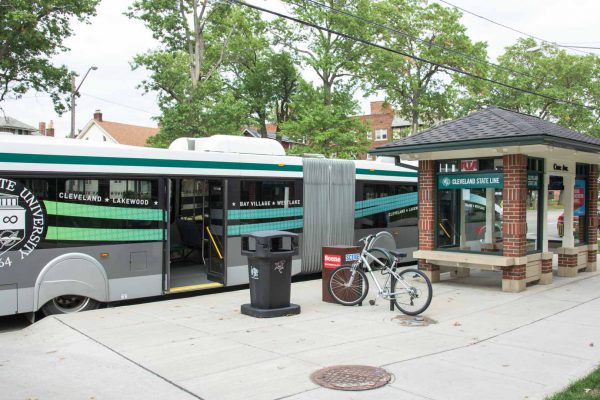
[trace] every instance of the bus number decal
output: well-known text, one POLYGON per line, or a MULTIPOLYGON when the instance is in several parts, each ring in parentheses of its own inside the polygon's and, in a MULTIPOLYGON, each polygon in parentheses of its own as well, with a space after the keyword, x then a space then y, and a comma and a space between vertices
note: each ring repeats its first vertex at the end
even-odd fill
POLYGON ((12 265, 12 262, 10 258, 11 257, 8 257, 5 259, 0 258, 0 268, 9 267, 13 266, 12 265))

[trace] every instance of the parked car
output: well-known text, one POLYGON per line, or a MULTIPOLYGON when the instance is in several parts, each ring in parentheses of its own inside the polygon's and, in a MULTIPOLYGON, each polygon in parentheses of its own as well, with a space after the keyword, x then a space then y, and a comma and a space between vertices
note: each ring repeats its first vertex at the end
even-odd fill
MULTIPOLYGON (((557 222, 557 228, 559 237, 563 237, 564 235, 564 212, 559 215, 557 222)), ((574 215, 573 220, 573 228, 574 232, 576 232, 578 227, 579 221, 579 217, 574 215)), ((600 208, 597 213, 597 220, 598 232, 600 233, 600 226, 598 222, 600 222, 600 208)))

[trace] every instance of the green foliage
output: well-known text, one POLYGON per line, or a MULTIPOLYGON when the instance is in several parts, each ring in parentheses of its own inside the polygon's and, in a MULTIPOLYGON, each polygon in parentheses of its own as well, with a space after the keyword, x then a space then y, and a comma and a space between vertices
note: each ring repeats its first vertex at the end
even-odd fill
POLYGON ((550 397, 547 397, 546 400, 591 400, 600 398, 600 366, 587 376, 573 383, 568 387, 562 391, 550 397))
POLYGON ((539 46, 534 39, 519 39, 515 45, 505 48, 505 53, 499 57, 499 64, 506 69, 495 69, 492 75, 493 79, 519 87, 560 99, 564 99, 577 103, 585 104, 595 109, 586 108, 497 86, 490 90, 489 97, 484 98, 491 103, 547 119, 575 130, 600 136, 600 127, 598 123, 600 118, 600 58, 592 55, 574 55, 554 46, 543 44, 539 46))
POLYGON ((250 122, 247 107, 238 91, 234 90, 223 77, 223 73, 245 41, 264 28, 252 24, 250 20, 258 16, 254 13, 245 11, 225 3, 215 3, 210 5, 205 0, 138 0, 133 3, 127 14, 130 18, 141 20, 151 31, 154 37, 162 43, 163 48, 136 55, 131 65, 133 69, 144 68, 150 72, 150 77, 140 83, 140 87, 146 92, 157 92, 162 116, 158 118, 161 132, 147 142, 152 146, 165 147, 179 137, 196 137, 217 134, 239 134, 240 127, 250 122))
POLYGON ((219 134, 240 135, 240 127, 248 123, 247 111, 243 103, 233 96, 232 92, 227 90, 223 82, 217 79, 211 79, 210 81, 194 90, 194 94, 180 102, 174 102, 162 108, 162 114, 159 120, 160 124, 160 133, 150 138, 148 144, 154 147, 168 147, 173 140, 182 137, 204 137, 219 134))
POLYGON ((99 0, 12 0, 0 2, 0 102, 9 94, 19 99, 28 89, 49 93, 53 101, 56 112, 60 114, 66 110, 65 103, 71 88, 71 74, 66 66, 54 66, 49 59, 60 52, 68 50, 63 44, 64 40, 72 34, 70 24, 72 17, 88 23, 90 16, 94 15, 99 0))
POLYGON ((258 125, 262 134, 266 136, 266 123, 270 120, 280 122, 286 121, 289 117, 289 105, 292 96, 298 88, 300 76, 289 54, 284 52, 276 53, 266 47, 254 49, 253 53, 248 56, 242 58, 233 64, 234 78, 230 83, 246 106, 254 124, 258 125))
MULTIPOLYGON (((338 83, 343 84, 343 79, 358 76, 367 47, 361 43, 340 37, 334 34, 295 24, 291 24, 280 21, 275 25, 277 42, 293 50, 297 58, 304 64, 313 69, 321 81, 324 93, 323 100, 325 104, 330 105, 333 100, 333 93, 338 83)), ((300 2, 296 0, 283 0, 289 5, 296 16, 305 21, 353 36, 368 39, 372 33, 371 29, 362 22, 354 18, 308 2, 300 2)), ((371 7, 371 0, 328 0, 323 3, 332 8, 369 18, 371 7)))
MULTIPOLYGON (((486 64, 475 59, 486 59, 486 44, 481 42, 472 42, 466 33, 466 29, 460 22, 461 14, 456 10, 443 7, 436 3, 429 4, 422 0, 387 0, 377 2, 374 6, 373 17, 381 24, 392 29, 381 28, 377 35, 383 45, 389 48, 399 50, 442 64, 467 70, 472 73, 486 74, 486 64), (442 46, 452 49, 456 52, 445 51, 442 46), (467 54, 466 57, 455 52, 467 54)), ((428 124, 454 116, 457 110, 456 106, 460 93, 473 90, 482 90, 474 82, 463 80, 441 67, 379 49, 370 49, 368 67, 364 73, 365 87, 370 93, 384 92, 389 103, 405 117, 412 121, 412 131, 416 132, 419 122, 428 124)))
POLYGON ((358 108, 349 90, 341 89, 335 92, 332 98, 332 104, 328 105, 323 102, 325 94, 323 89, 314 88, 311 84, 302 81, 299 92, 292 98, 290 106, 292 112, 290 120, 282 123, 279 130, 282 136, 287 136, 294 141, 302 144, 292 146, 290 154, 317 153, 333 158, 339 158, 354 159, 367 152, 369 142, 366 135, 369 130, 358 118, 350 117, 350 113, 356 113, 358 108))

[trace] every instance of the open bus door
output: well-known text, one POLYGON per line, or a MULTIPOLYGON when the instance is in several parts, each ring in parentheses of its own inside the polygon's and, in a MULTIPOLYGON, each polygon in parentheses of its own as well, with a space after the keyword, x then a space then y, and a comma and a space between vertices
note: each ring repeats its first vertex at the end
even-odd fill
POLYGON ((213 180, 198 178, 175 178, 170 180, 170 218, 168 242, 169 254, 166 275, 165 291, 170 293, 218 287, 223 285, 225 281, 225 252, 224 248, 226 223, 224 207, 226 185, 223 179, 213 180))
POLYGON ((227 221, 226 217, 227 193, 227 180, 222 179, 208 181, 208 202, 210 205, 210 212, 205 230, 208 235, 209 245, 209 259, 207 271, 209 280, 223 284, 225 283, 226 249, 226 238, 227 221))

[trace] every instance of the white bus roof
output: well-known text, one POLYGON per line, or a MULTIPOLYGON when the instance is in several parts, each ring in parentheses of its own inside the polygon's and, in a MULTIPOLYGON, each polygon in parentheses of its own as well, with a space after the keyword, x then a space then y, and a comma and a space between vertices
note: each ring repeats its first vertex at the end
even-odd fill
MULTIPOLYGON (((303 158, 295 156, 286 156, 280 144, 271 139, 236 137, 231 141, 218 138, 212 141, 194 140, 194 150, 188 150, 189 142, 185 138, 169 149, 130 146, 105 142, 86 141, 75 139, 8 135, 0 137, 0 171, 31 172, 55 172, 63 174, 123 174, 171 176, 185 175, 190 176, 220 176, 294 178, 302 177, 303 158), (205 150, 211 143, 216 143, 216 150, 205 150), (260 143, 264 148, 260 154, 254 146, 260 143), (237 152, 225 151, 235 144, 237 152), (250 150, 239 149, 242 144, 250 150)), ((386 181, 417 182, 415 171, 388 163, 364 161, 355 161, 357 179, 386 181)))
POLYGON ((180 138, 173 141, 169 147, 169 150, 185 150, 203 152, 239 153, 246 154, 254 154, 278 156, 286 156, 285 151, 281 144, 275 140, 263 138, 250 138, 241 136, 221 135, 213 135, 213 136, 201 138, 180 138))

